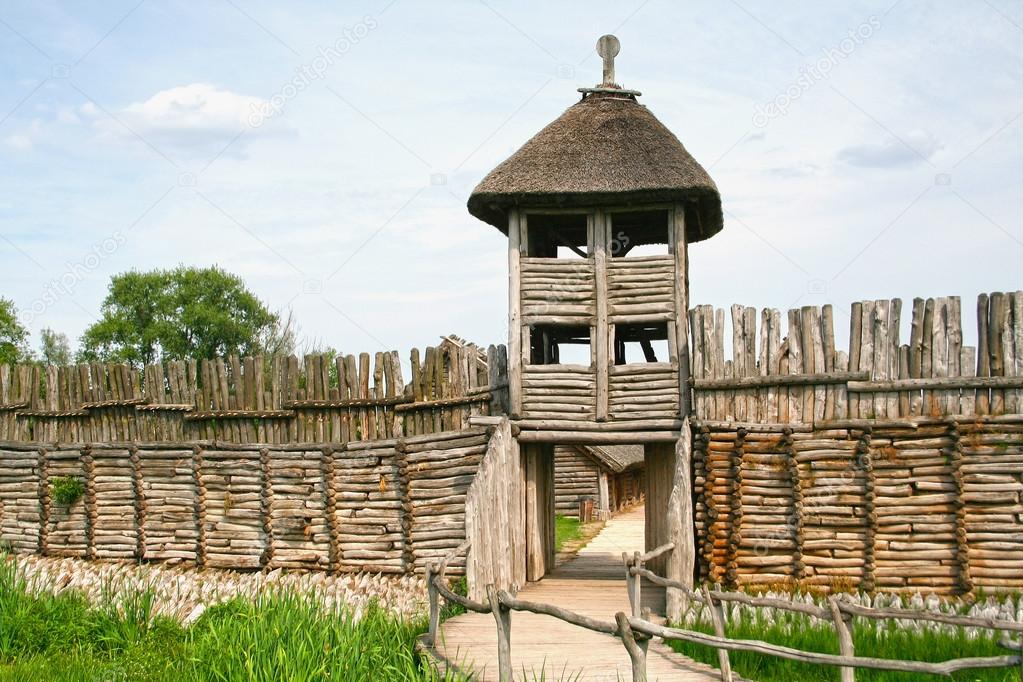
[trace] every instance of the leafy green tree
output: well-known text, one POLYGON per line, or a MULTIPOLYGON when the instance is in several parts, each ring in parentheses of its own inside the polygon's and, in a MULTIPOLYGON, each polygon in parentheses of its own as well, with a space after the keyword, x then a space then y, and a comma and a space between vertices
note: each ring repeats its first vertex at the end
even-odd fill
POLYGON ((163 359, 209 358, 231 354, 249 354, 261 352, 264 340, 272 337, 280 319, 246 288, 242 279, 217 267, 201 268, 179 266, 175 270, 133 271, 113 276, 103 304, 101 319, 86 330, 83 336, 81 358, 126 362, 139 367, 163 359))
POLYGON ((31 353, 27 345, 28 332, 21 324, 17 317, 17 311, 12 300, 0 298, 0 364, 12 364, 30 359, 31 353))
POLYGON ((69 339, 66 334, 56 332, 49 328, 43 328, 40 332, 40 359, 43 364, 52 365, 65 366, 71 364, 72 356, 69 339))

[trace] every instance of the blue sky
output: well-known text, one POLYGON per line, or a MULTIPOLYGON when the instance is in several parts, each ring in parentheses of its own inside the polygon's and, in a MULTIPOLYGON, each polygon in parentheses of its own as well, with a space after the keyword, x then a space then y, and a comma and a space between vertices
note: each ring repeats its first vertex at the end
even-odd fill
POLYGON ((49 326, 76 338, 97 315, 110 276, 128 269, 217 264, 240 275, 274 309, 293 309, 305 344, 329 344, 349 352, 428 344, 451 331, 484 343, 504 340, 506 306, 505 239, 498 231, 468 216, 464 202, 478 180, 601 78, 595 38, 612 31, 622 40, 616 73, 711 172, 723 196, 724 232, 691 248, 691 302, 780 307, 833 302, 841 339, 851 300, 961 294, 969 342, 977 292, 1021 288, 1023 253, 1023 5, 1005 0, 849 2, 827 7, 791 2, 465 2, 273 3, 254 0, 59 2, 13 2, 0 5, 0 295, 14 299, 33 333, 49 326))

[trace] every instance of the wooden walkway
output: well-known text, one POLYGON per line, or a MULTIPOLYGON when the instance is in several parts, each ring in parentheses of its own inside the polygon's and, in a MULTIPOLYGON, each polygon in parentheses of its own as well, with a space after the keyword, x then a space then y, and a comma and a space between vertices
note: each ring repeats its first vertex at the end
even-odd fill
MULTIPOLYGON (((596 537, 572 559, 558 567, 540 582, 528 584, 518 595, 522 600, 550 603, 589 616, 613 623, 616 611, 629 612, 621 552, 644 551, 644 509, 640 507, 614 517, 596 537)), ((624 647, 618 639, 568 624, 552 617, 513 611, 511 652, 516 678, 528 680, 568 680, 631 681, 631 666, 624 647)), ((466 613, 441 624, 436 650, 439 655, 464 671, 473 670, 481 681, 498 680, 495 619, 491 614, 466 613)), ((719 675, 709 667, 674 653, 661 641, 655 640, 648 646, 648 680, 720 680, 719 675)), ((644 583, 642 602, 656 613, 664 612, 664 591, 644 583)))

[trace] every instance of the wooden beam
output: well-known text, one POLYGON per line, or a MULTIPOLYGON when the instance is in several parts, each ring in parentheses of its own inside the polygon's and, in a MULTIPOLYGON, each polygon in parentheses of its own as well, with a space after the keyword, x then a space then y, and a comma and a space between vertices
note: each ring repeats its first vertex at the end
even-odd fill
POLYGON ((596 373, 596 400, 595 415, 598 422, 608 419, 609 404, 608 389, 608 375, 610 364, 609 349, 608 302, 608 215, 598 209, 590 218, 594 260, 596 315, 593 343, 596 373))
POLYGON ((520 416, 522 409, 522 372, 523 356, 521 318, 521 275, 520 258, 527 245, 522 238, 525 228, 525 221, 518 210, 512 207, 509 211, 508 233, 509 237, 508 264, 509 289, 508 346, 508 360, 510 411, 512 416, 520 416))
POLYGON ((838 384, 856 381, 868 381, 870 377, 870 372, 831 372, 829 373, 800 373, 784 375, 772 375, 717 379, 697 379, 689 381, 696 390, 727 389, 770 386, 800 386, 820 384, 838 384))
POLYGON ((671 213, 670 236, 670 245, 675 267, 675 283, 673 290, 676 323, 674 327, 675 337, 675 345, 678 363, 680 402, 680 414, 687 415, 691 412, 690 397, 690 368, 688 324, 688 270, 687 247, 685 240, 685 212, 683 203, 676 203, 671 213))
POLYGON ((848 391, 853 392, 911 390, 920 389, 951 388, 1000 388, 1023 387, 1023 377, 1003 376, 992 376, 990 377, 939 377, 915 379, 903 379, 887 381, 874 381, 852 382, 848 383, 848 391))
POLYGON ((511 423, 521 431, 553 430, 588 431, 610 432, 643 430, 644 431, 658 430, 677 431, 682 428, 683 423, 682 419, 634 419, 605 422, 579 421, 564 419, 522 419, 511 423))
POLYGON ((547 431, 521 431, 517 437, 520 442, 531 443, 564 443, 587 444, 642 444, 650 442, 675 442, 679 436, 678 431, 634 431, 630 432, 622 431, 618 432, 604 431, 597 432, 591 431, 547 431))

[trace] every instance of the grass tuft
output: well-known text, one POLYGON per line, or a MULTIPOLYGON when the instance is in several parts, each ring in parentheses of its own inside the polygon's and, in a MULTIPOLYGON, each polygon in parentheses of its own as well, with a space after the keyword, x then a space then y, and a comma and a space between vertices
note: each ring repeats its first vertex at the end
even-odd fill
POLYGON ((555 519, 555 544, 556 552, 560 552, 565 544, 582 538, 583 532, 582 528, 583 524, 576 518, 561 515, 557 515, 555 519))
POLYGON ((50 485, 50 491, 51 499, 58 504, 66 506, 72 505, 80 499, 84 493, 84 487, 82 482, 77 478, 69 476, 62 476, 53 478, 50 485))

